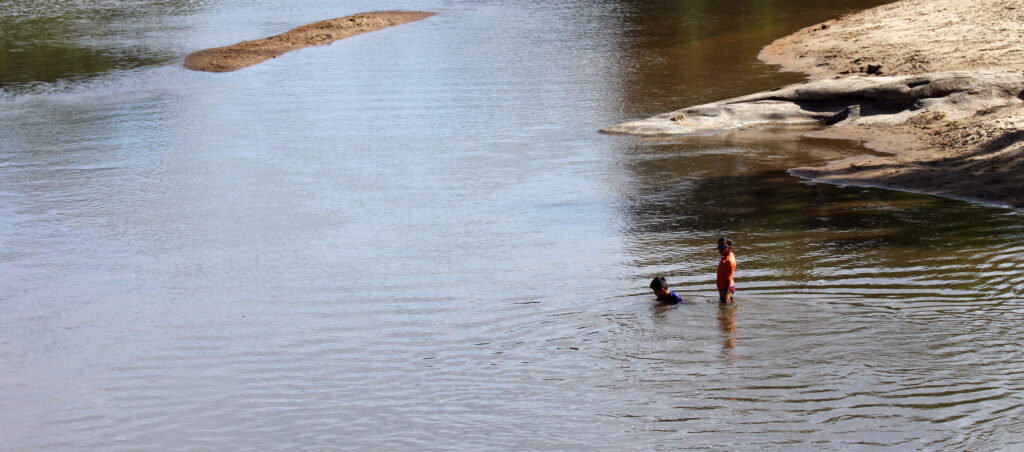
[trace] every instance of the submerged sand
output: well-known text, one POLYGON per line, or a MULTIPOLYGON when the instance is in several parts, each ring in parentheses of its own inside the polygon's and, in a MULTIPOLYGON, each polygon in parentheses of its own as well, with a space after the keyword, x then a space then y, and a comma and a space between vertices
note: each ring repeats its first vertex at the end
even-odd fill
POLYGON ((359 34, 419 20, 432 16, 435 13, 408 11, 383 11, 363 13, 316 22, 298 27, 282 34, 262 39, 242 42, 228 46, 197 51, 187 56, 183 66, 191 70, 214 72, 228 72, 251 66, 293 50, 318 45, 322 45, 359 34))
MULTIPOLYGON (((959 70, 1008 69, 1024 71, 1024 3, 1019 0, 903 0, 809 27, 773 42, 758 55, 765 62, 781 65, 784 70, 806 72, 814 79, 848 76, 904 75, 959 70)), ((966 118, 948 119, 938 115, 921 115, 901 125, 848 126, 832 127, 813 134, 817 136, 862 140, 871 148, 894 154, 885 157, 869 156, 841 160, 822 167, 794 169, 796 175, 830 183, 885 187, 1024 208, 1024 101, 1006 106, 985 110, 966 118)))

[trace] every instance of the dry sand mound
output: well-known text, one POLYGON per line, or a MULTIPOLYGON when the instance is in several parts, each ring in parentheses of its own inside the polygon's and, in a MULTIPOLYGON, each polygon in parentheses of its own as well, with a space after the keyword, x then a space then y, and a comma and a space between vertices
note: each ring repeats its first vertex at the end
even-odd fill
POLYGON ((761 51, 759 58, 769 63, 782 65, 783 70, 807 72, 813 78, 828 78, 838 74, 867 73, 890 75, 906 75, 945 71, 1002 68, 1024 69, 1024 0, 902 0, 812 26, 775 41, 761 51))
MULTIPOLYGON (((999 69, 1024 71, 1024 3, 1020 0, 902 0, 807 28, 780 39, 763 49, 759 56, 764 61, 781 65, 784 70, 803 71, 818 79, 859 73, 890 75, 917 74, 939 71, 999 69)), ((895 153, 890 157, 870 157, 833 162, 825 167, 796 169, 793 174, 831 183, 887 187, 1024 208, 1024 122, 1024 104, 1017 102, 1001 107, 982 110, 979 114, 962 118, 925 115, 898 126, 855 125, 827 129, 816 136, 862 140, 875 149, 895 153)))

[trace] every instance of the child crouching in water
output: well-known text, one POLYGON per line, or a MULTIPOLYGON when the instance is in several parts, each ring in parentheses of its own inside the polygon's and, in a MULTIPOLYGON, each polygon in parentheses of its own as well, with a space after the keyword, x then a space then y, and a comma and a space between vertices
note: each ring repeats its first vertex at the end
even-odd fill
POLYGON ((657 301, 664 304, 677 304, 682 302, 682 298, 678 295, 668 289, 668 285, 665 277, 660 276, 655 278, 651 281, 650 286, 657 298, 657 301))

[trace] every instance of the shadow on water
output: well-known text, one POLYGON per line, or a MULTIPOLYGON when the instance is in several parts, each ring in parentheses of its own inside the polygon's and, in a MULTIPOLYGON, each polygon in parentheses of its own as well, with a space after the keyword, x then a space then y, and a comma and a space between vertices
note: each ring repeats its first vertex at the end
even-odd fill
POLYGON ((701 0, 691 1, 667 0, 653 1, 625 0, 620 2, 624 12, 621 16, 626 37, 621 53, 624 60, 630 62, 623 75, 622 92, 624 104, 628 106, 625 113, 633 118, 648 116, 689 106, 774 88, 804 80, 804 74, 778 72, 755 58, 760 49, 779 37, 816 23, 889 2, 882 0, 859 0, 839 2, 827 0, 814 0, 797 2, 753 0, 701 0))
POLYGON ((1013 276, 1000 273, 999 266, 1016 265, 1016 259, 988 246, 992 243, 1018 244, 1024 232, 1020 215, 998 209, 943 198, 887 190, 808 183, 787 174, 788 168, 868 151, 847 142, 809 139, 794 134, 768 131, 733 135, 627 142, 621 151, 631 181, 623 186, 623 225, 635 265, 652 273, 664 273, 681 283, 684 291, 703 290, 716 258, 712 248, 718 235, 730 235, 736 242, 740 264, 736 283, 744 297, 752 291, 779 295, 825 287, 828 291, 866 296, 879 292, 884 297, 912 297, 915 291, 959 292, 976 301, 979 295, 994 288, 1007 290, 999 298, 1020 296, 1013 276))
POLYGON ((166 0, 132 4, 130 8, 116 2, 90 2, 24 1, 18 0, 0 3, 0 88, 9 88, 33 82, 47 82, 93 76, 112 71, 166 64, 178 56, 172 52, 144 39, 146 25, 156 21, 162 22, 156 29, 168 29, 175 17, 196 13, 203 5, 205 1, 180 1, 166 0))

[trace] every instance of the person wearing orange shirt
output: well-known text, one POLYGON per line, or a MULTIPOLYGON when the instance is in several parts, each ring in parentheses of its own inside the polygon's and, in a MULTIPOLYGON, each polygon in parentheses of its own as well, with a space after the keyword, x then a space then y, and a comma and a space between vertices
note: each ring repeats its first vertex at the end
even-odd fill
POLYGON ((718 240, 717 250, 722 257, 719 263, 717 271, 717 287, 720 297, 720 303, 729 304, 733 303, 733 296, 735 292, 734 274, 736 267, 736 260, 733 251, 733 240, 723 237, 718 240))

